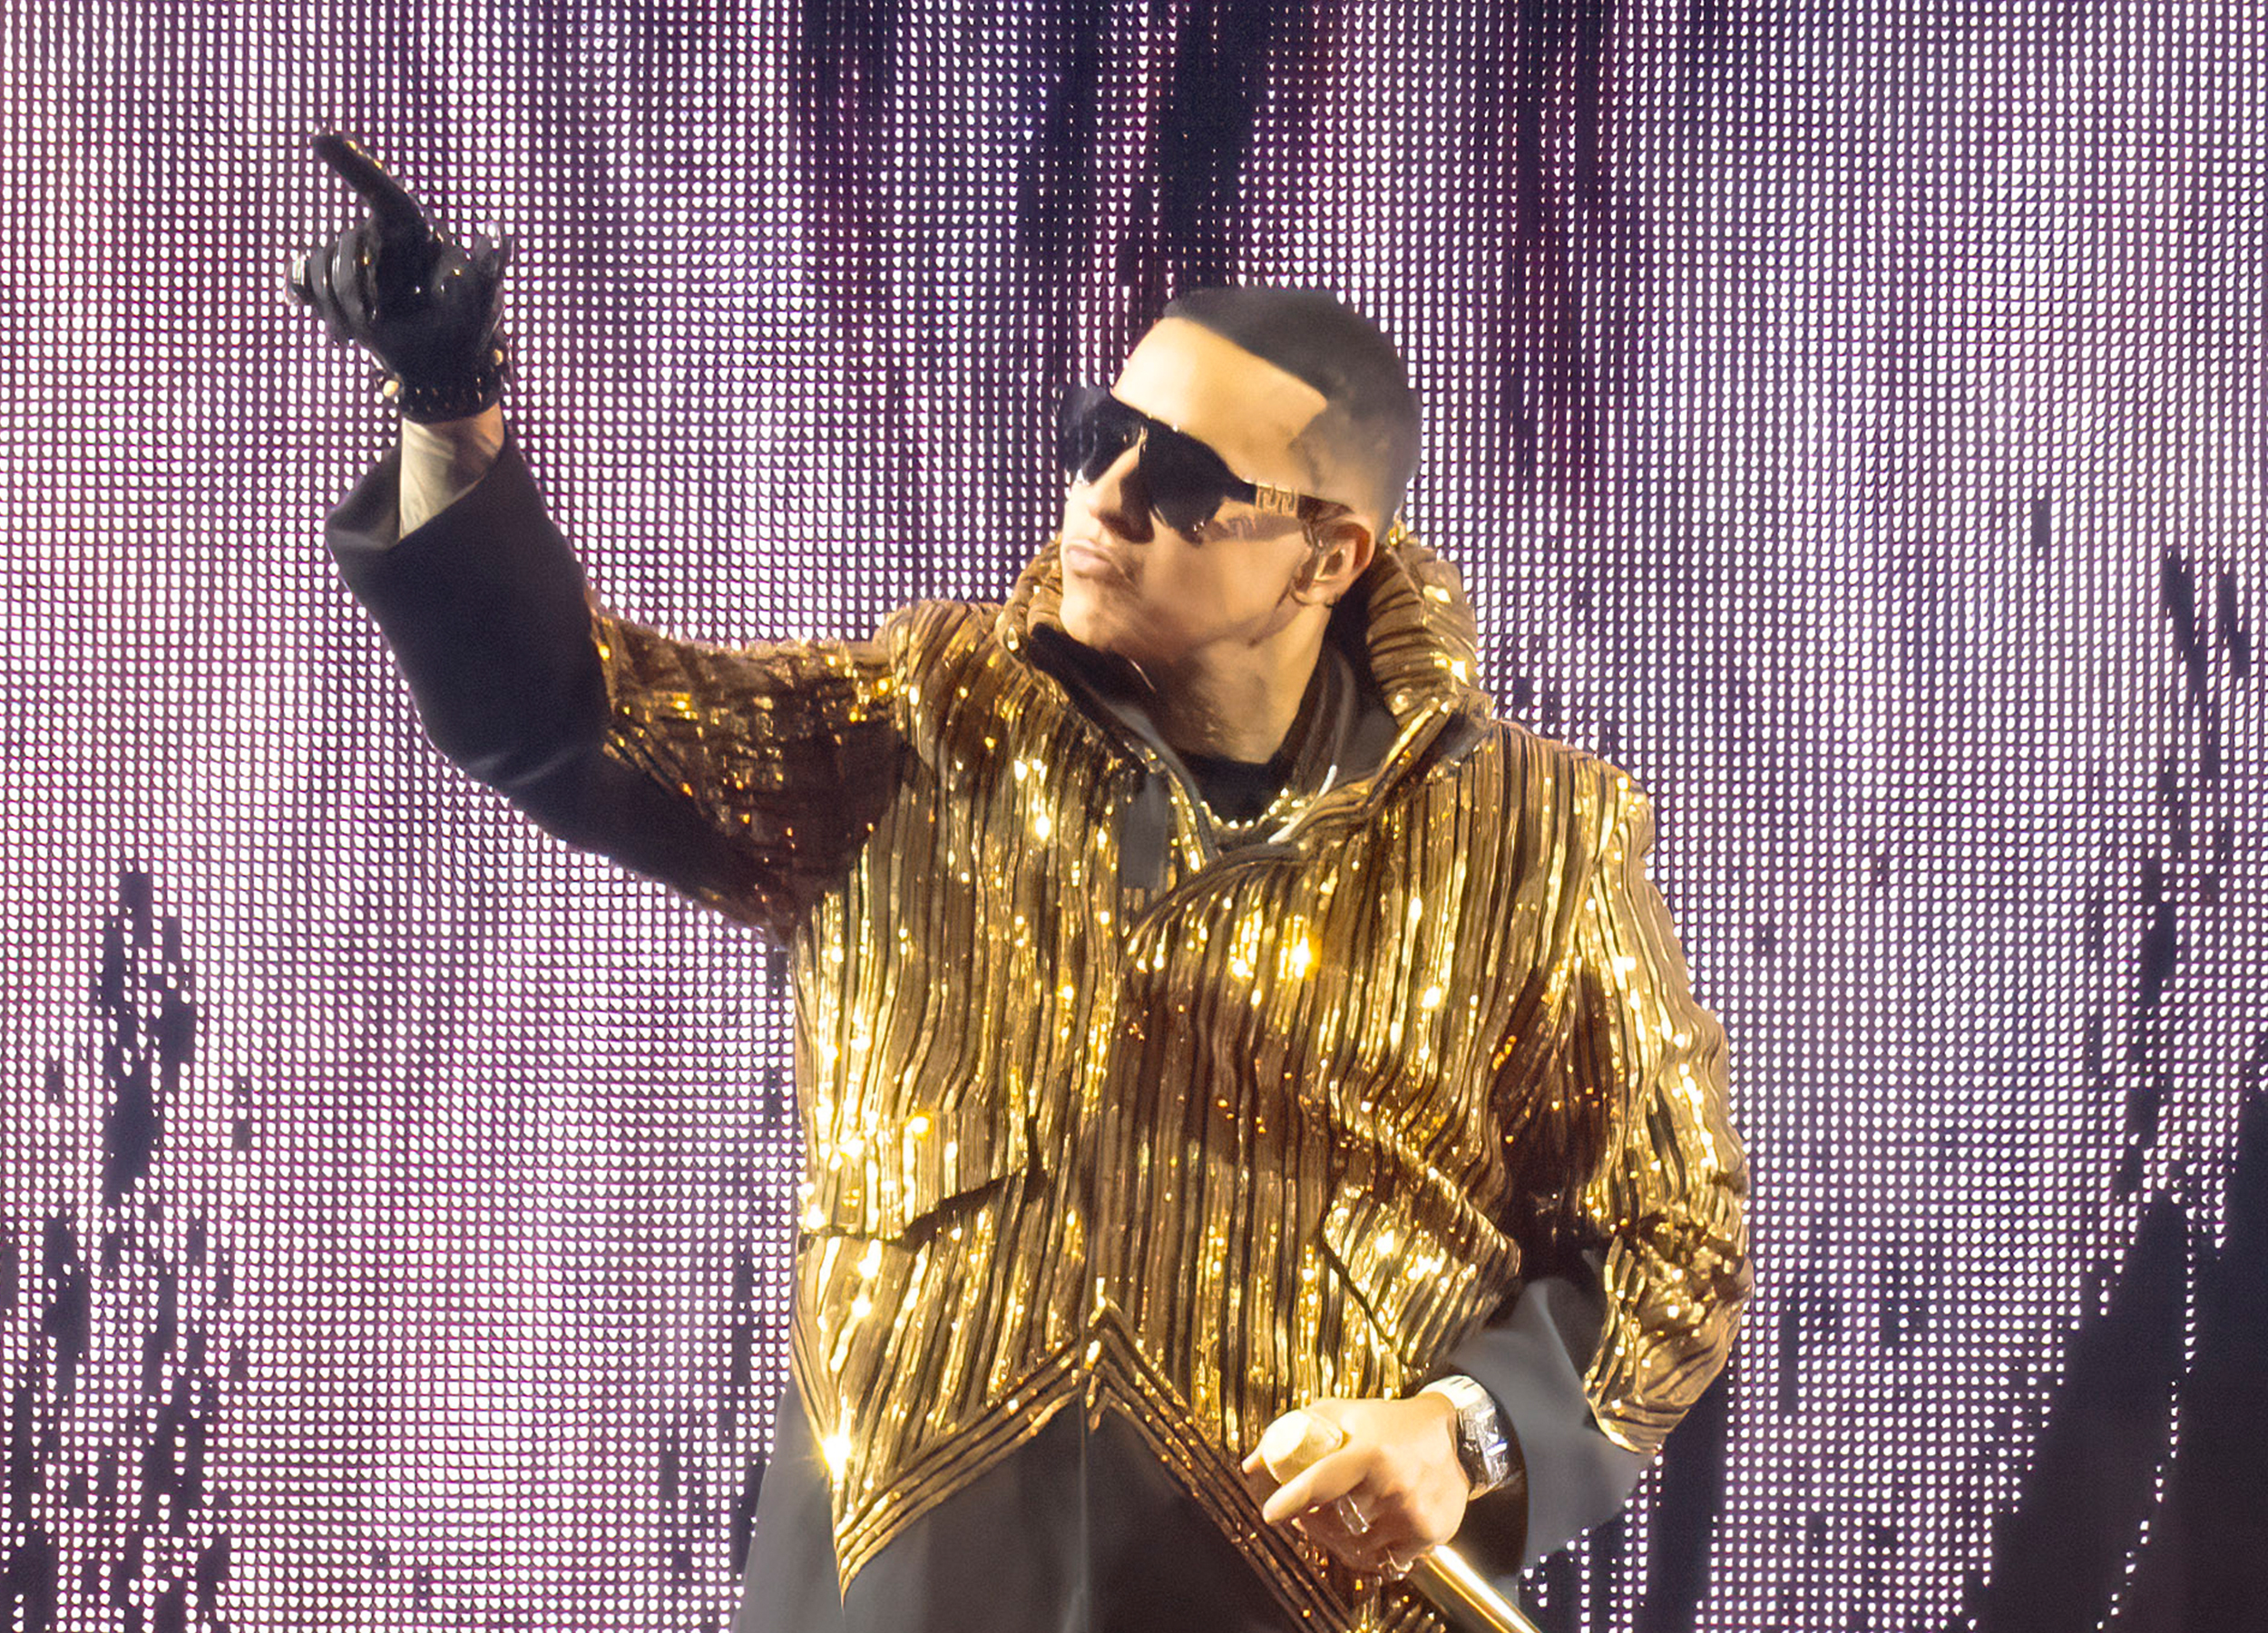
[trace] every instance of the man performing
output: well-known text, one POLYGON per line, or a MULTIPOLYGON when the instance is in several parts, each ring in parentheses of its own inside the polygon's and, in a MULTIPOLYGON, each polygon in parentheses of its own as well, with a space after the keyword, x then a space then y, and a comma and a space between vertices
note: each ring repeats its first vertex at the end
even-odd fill
POLYGON ((598 611, 501 418, 500 249, 449 238, 359 149, 331 137, 317 145, 373 214, 301 262, 294 292, 389 371, 403 438, 330 518, 336 560, 393 645, 435 745, 543 826, 737 918, 790 950, 805 1164, 787 1385, 745 1577, 740 1633, 1252 1633, 1442 1626, 1405 1573, 1447 1540, 1501 1579, 1618 1509, 1647 1459, 1724 1363, 1747 1289, 1742 1150, 1727 1117, 1721 1031, 1693 999, 1673 928, 1642 867, 1653 825, 1647 799, 1613 768, 1499 719, 1476 685, 1473 621, 1452 571, 1393 523, 1416 459, 1417 411, 1394 348, 1365 320, 1316 291, 1203 288, 1173 303, 1105 390, 1070 392, 1059 435, 1069 486, 1059 532, 997 606, 926 601, 893 615, 871 640, 720 649, 666 637, 598 611), (1256 1452, 1270 1423, 1305 1408, 1334 1447, 1278 1484, 1256 1452))

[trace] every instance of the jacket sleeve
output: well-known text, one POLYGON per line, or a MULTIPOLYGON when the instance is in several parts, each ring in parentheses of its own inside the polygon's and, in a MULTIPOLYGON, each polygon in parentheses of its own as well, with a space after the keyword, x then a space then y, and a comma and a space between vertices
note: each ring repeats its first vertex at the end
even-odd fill
POLYGON ((1729 1119, 1723 1029, 1695 1000, 1678 938, 1644 864, 1654 834, 1650 804, 1626 777, 1596 765, 1583 777, 1586 827, 1602 837, 1579 867, 1561 1029, 1540 1081, 1521 1098, 1539 1110, 1518 1142, 1510 1191, 1529 1276, 1510 1309, 1452 1352, 1442 1370, 1470 1374, 1495 1398, 1524 1466, 1524 1512, 1518 1491, 1477 1502, 1461 1541, 1485 1573, 1508 1578, 1619 1511, 1659 1444, 1725 1364, 1750 1286, 1744 1212, 1748 1182, 1743 1149, 1729 1119))
POLYGON ((1651 1455, 1725 1365, 1751 1287, 1745 1216, 1748 1180, 1744 1148, 1730 1121, 1725 1037, 1717 1020, 1695 1001, 1682 949, 1663 902, 1644 867, 1655 830, 1650 803, 1628 779, 1609 771, 1609 802, 1617 808, 1579 914, 1562 1075, 1571 1094, 1600 1104, 1606 1130, 1598 1159, 1573 1198, 1579 1240, 1602 1247, 1603 1329, 1583 1379, 1593 1413, 1606 1436, 1634 1452, 1651 1455))
POLYGON ((347 583, 377 621, 414 693, 426 733, 445 755, 570 844, 599 852, 775 936, 786 935, 816 895, 849 865, 895 782, 899 751, 894 713, 894 640, 788 643, 728 650, 666 637, 595 610, 572 552, 550 518, 515 442, 510 439, 476 486, 406 538, 398 535, 399 450, 391 451, 330 516, 327 538, 347 583))
POLYGON ((1561 1275, 1539 1277, 1526 1283, 1510 1312, 1456 1346, 1442 1370, 1474 1378, 1494 1399, 1520 1467, 1519 1480, 1473 1504, 1460 1541, 1475 1565, 1495 1579, 1510 1579, 1577 1536, 1620 1512, 1650 1459, 1609 1439, 1597 1425, 1584 1384, 1584 1370, 1603 1327, 1603 1301, 1597 1279, 1561 1275))

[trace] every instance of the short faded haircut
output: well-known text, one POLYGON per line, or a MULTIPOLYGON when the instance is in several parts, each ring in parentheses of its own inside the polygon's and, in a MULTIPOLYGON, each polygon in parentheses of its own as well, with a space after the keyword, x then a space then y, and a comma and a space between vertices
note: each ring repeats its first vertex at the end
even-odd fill
POLYGON ((1197 324, 1310 385, 1326 399, 1327 406, 1298 438, 1304 451, 1322 464, 1354 471, 1382 529, 1394 521, 1417 464, 1420 414, 1403 359, 1392 341, 1369 319, 1323 288, 1242 286, 1193 289, 1168 305, 1162 316, 1197 324))

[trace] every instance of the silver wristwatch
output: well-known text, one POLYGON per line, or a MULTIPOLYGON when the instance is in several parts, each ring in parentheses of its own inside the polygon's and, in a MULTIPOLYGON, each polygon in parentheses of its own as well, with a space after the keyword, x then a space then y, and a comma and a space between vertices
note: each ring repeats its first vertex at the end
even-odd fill
POLYGON ((1420 1393, 1435 1393, 1448 1400, 1456 1410, 1454 1434, 1458 1458, 1469 1482, 1471 1498, 1480 1496, 1507 1484, 1513 1472, 1511 1443, 1495 1401, 1481 1384, 1470 1377, 1452 1374, 1426 1384, 1420 1393))

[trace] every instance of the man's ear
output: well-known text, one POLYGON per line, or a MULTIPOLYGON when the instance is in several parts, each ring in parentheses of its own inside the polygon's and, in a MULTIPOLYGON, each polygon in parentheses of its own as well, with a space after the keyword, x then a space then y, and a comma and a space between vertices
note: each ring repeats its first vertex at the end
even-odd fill
POLYGON ((1318 543, 1308 568, 1305 599, 1334 604, 1370 566, 1375 553, 1375 537, 1367 519, 1351 513, 1343 513, 1315 525, 1318 543))

